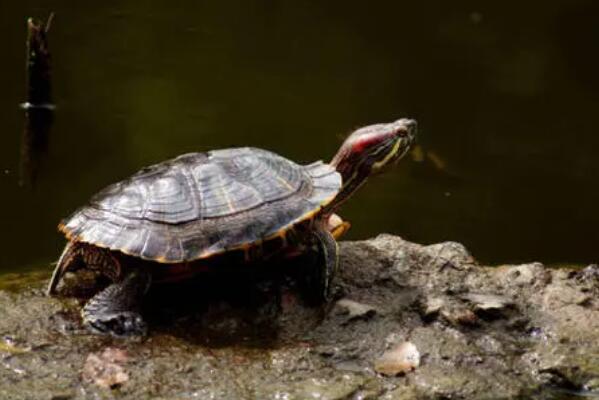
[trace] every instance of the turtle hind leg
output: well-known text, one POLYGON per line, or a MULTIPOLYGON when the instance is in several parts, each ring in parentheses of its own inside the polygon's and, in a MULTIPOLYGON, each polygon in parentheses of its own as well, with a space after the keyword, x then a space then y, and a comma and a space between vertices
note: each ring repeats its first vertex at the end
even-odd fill
POLYGON ((131 272, 121 280, 110 285, 89 300, 82 310, 82 317, 85 325, 93 331, 102 334, 108 334, 119 337, 139 335, 144 336, 147 332, 147 326, 140 313, 142 300, 151 283, 151 275, 143 270, 136 270, 131 272))
POLYGON ((79 242, 69 241, 66 245, 60 257, 54 270, 47 289, 47 295, 52 295, 56 293, 56 289, 62 278, 66 272, 74 267, 77 263, 81 261, 81 246, 79 242))
POLYGON ((98 247, 83 242, 69 241, 59 259, 49 283, 47 290, 48 295, 55 294, 57 287, 65 273, 69 271, 74 271, 82 267, 85 267, 98 272, 115 282, 120 276, 122 271, 120 263, 116 257, 112 255, 110 250, 98 247))
POLYGON ((313 236, 317 250, 317 261, 311 266, 306 278, 306 300, 311 305, 318 305, 329 302, 332 297, 331 284, 338 267, 338 245, 332 234, 321 225, 314 231, 313 236))

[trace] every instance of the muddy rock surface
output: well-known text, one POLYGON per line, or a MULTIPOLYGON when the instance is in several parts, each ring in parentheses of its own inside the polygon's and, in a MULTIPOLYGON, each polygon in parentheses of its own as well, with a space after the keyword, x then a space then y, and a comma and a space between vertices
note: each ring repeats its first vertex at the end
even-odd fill
POLYGON ((307 307, 301 296, 301 265, 277 266, 276 272, 229 271, 220 275, 207 275, 198 282, 153 289, 144 311, 152 329, 147 338, 123 339, 93 335, 81 327, 78 309, 87 296, 83 279, 75 276, 77 286, 63 288, 64 297, 48 298, 43 294, 47 274, 34 273, 0 277, 0 399, 131 399, 148 398, 181 399, 311 399, 330 400, 353 399, 567 399, 579 394, 599 398, 599 266, 593 265, 577 270, 547 268, 539 263, 487 267, 479 265, 462 245, 451 242, 422 246, 385 234, 371 240, 341 243, 341 267, 336 280, 335 299, 327 308, 307 307))

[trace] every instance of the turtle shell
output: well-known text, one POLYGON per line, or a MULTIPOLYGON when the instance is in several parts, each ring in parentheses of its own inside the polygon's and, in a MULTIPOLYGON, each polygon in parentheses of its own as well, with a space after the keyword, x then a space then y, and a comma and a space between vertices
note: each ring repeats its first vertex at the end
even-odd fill
POLYGON ((94 196, 88 204, 80 208, 60 224, 59 228, 69 239, 88 243, 145 259, 165 263, 180 263, 205 258, 271 238, 292 227, 299 222, 314 217, 320 209, 334 199, 341 187, 341 176, 333 167, 320 161, 302 166, 269 151, 253 148, 234 148, 201 153, 190 153, 143 169, 129 178, 109 186, 94 196))

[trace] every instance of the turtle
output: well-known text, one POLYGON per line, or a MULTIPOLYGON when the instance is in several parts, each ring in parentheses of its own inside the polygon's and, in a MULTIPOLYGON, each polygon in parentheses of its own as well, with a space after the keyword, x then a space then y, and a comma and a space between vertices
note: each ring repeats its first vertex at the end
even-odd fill
POLYGON ((130 177, 103 189, 59 224, 59 229, 66 237, 67 243, 57 263, 48 285, 47 293, 53 296, 66 272, 86 268, 105 276, 110 283, 91 297, 81 309, 83 324, 93 332, 118 336, 143 335, 147 333, 147 325, 140 312, 143 299, 151 284, 171 280, 184 279, 207 267, 231 263, 259 262, 293 252, 313 250, 317 261, 310 273, 311 291, 319 303, 329 302, 331 295, 331 283, 338 265, 338 246, 336 240, 350 225, 336 214, 340 206, 372 175, 380 172, 403 156, 415 139, 416 121, 404 118, 390 123, 375 124, 356 129, 347 137, 329 164, 322 161, 301 165, 271 151, 250 147, 232 148, 185 154, 142 169, 130 177))

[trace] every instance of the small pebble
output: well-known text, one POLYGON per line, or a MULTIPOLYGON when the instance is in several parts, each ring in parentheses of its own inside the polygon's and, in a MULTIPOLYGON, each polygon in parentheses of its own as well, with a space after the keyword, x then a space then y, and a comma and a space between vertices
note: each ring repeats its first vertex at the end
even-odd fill
POLYGON ((372 306, 367 304, 363 304, 349 299, 341 299, 335 304, 344 314, 348 315, 349 319, 364 318, 372 317, 376 313, 376 309, 372 306))
POLYGON ((420 365, 420 353, 414 344, 410 342, 404 342, 387 351, 379 358, 374 363, 374 368, 376 372, 389 376, 394 376, 400 374, 404 374, 413 370, 420 365))
POLYGON ((508 298, 504 296, 489 294, 482 294, 470 293, 462 297, 474 305, 475 310, 480 310, 484 311, 493 310, 500 310, 514 303, 508 298))
POLYGON ((445 300, 441 298, 437 297, 430 297, 426 299, 423 310, 425 318, 426 317, 430 317, 438 313, 442 309, 445 304, 445 300))
POLYGON ((126 363, 129 358, 126 351, 116 348, 108 348, 100 353, 90 353, 85 362, 82 373, 84 379, 92 382, 98 386, 112 389, 120 386, 129 380, 129 375, 121 364, 126 363))

